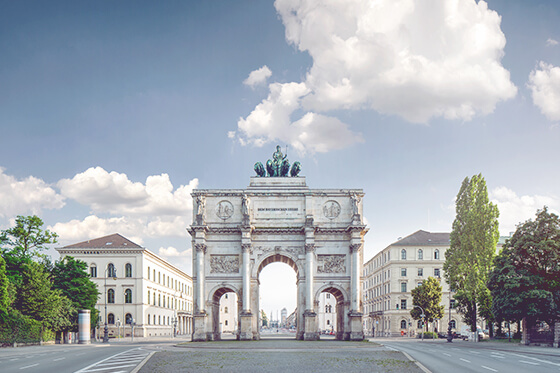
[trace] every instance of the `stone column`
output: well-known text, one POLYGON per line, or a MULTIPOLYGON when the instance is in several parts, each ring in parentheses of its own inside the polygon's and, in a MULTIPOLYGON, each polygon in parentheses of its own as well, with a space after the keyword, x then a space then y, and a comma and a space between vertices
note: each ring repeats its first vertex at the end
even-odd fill
POLYGON ((360 243, 355 243, 350 245, 351 265, 351 292, 350 311, 348 314, 348 321, 349 329, 348 340, 364 340, 364 335, 362 321, 363 314, 361 313, 360 298, 361 289, 360 288, 361 269, 360 256, 362 245, 361 241, 360 243))
POLYGON ((319 339, 317 315, 314 310, 314 290, 313 286, 314 284, 315 252, 315 243, 305 243, 306 259, 306 290, 305 294, 306 302, 306 309, 304 313, 304 340, 317 340, 319 339))
POLYGON ((208 341, 208 336, 206 332, 207 316, 205 308, 205 296, 204 292, 205 272, 204 268, 206 248, 207 248, 205 244, 197 243, 199 244, 193 244, 196 252, 196 276, 197 274, 196 283, 196 308, 194 311, 194 329, 192 335, 192 341, 208 341))
POLYGON ((242 296, 242 311, 240 315, 240 327, 239 340, 252 340, 253 338, 252 324, 251 299, 251 288, 250 259, 251 243, 242 243, 242 279, 243 283, 242 296))

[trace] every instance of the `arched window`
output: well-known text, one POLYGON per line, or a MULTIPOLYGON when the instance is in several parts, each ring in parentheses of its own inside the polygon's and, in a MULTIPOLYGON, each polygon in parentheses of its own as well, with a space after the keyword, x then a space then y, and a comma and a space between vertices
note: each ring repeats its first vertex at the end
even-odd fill
POLYGON ((129 263, 128 262, 125 266, 125 277, 132 277, 132 265, 129 263))
POLYGON ((423 259, 423 251, 424 250, 420 249, 418 251, 418 259, 421 260, 423 259))
POLYGON ((90 277, 94 278, 97 277, 97 268, 96 264, 91 264, 90 269, 90 277))
POLYGON ((116 277, 116 270, 113 264, 111 263, 109 263, 107 267, 107 277, 116 277))
POLYGON ((158 316, 158 324, 161 325, 161 316, 158 316))
POLYGON ((226 313, 227 315, 228 311, 228 307, 225 307, 224 309, 224 313, 226 313))
POLYGON ((161 306, 161 294, 158 294, 158 306, 161 306))
POLYGON ((131 314, 129 313, 127 313, 125 317, 125 320, 126 324, 131 324, 133 319, 132 318, 131 314))
POLYGON ((406 250, 407 249, 402 249, 401 252, 401 260, 406 260, 407 255, 406 250))
POLYGON ((163 284, 165 287, 165 274, 163 274, 163 284))
POLYGON ((126 289, 125 292, 125 303, 132 303, 132 293, 131 289, 126 289))
POLYGON ((107 303, 115 303, 115 291, 113 289, 109 289, 107 292, 107 303))
POLYGON ((400 324, 400 328, 402 329, 406 329, 407 327, 407 325, 406 320, 401 320, 400 324))
POLYGON ((330 325, 330 320, 327 320, 327 325, 330 325))
POLYGON ((115 319, 114 314, 110 313, 109 313, 107 317, 107 320, 108 324, 115 324, 115 319))
POLYGON ((147 322, 149 326, 150 322, 151 317, 150 316, 152 315, 148 314, 147 322))
POLYGON ((437 248, 434 252, 434 259, 440 259, 439 251, 437 248))
POLYGON ((150 304, 150 292, 148 289, 147 296, 147 303, 150 304))
POLYGON ((456 322, 455 320, 451 320, 450 324, 451 328, 452 329, 456 329, 456 322))
POLYGON ((225 326, 228 326, 228 320, 225 320, 225 326))

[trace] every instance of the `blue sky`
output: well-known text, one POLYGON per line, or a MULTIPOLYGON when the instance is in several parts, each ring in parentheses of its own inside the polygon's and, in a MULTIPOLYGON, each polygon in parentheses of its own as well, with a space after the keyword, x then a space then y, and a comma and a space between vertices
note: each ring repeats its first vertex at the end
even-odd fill
MULTIPOLYGON (((190 273, 190 238, 184 228, 191 223, 191 188, 243 188, 248 186, 254 162, 269 159, 276 144, 289 147, 290 161, 300 160, 310 188, 364 188, 364 215, 371 230, 366 237, 365 260, 395 240, 421 229, 437 232, 450 231, 454 215, 454 198, 464 177, 479 173, 485 177, 491 197, 501 210, 500 229, 504 236, 546 204, 557 213, 560 209, 558 161, 560 157, 560 4, 556 1, 373 1, 330 2, 282 0, 273 1, 107 1, 85 2, 0 1, 0 123, 3 141, 0 150, 0 229, 9 227, 16 215, 39 214, 49 228, 59 233, 61 246, 117 232, 175 262, 190 273)), ((264 302, 265 311, 296 303, 293 295, 277 304, 264 302)), ((270 271, 271 278, 285 273, 270 271)))

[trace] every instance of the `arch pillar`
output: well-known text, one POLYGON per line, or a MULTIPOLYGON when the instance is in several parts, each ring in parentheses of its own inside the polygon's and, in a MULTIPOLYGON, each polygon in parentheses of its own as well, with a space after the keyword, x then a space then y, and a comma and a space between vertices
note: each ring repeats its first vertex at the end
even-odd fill
POLYGON ((250 262, 251 245, 250 240, 250 232, 247 230, 243 230, 242 233, 242 297, 242 311, 239 316, 240 321, 239 340, 253 340, 253 314, 251 311, 251 285, 250 262))
POLYGON ((319 339, 318 326, 318 320, 314 305, 314 293, 313 289, 315 261, 315 247, 312 227, 306 227, 305 231, 306 235, 306 242, 305 246, 306 256, 306 263, 305 267, 306 277, 306 295, 305 293, 306 302, 304 316, 304 340, 309 341, 314 341, 319 339))

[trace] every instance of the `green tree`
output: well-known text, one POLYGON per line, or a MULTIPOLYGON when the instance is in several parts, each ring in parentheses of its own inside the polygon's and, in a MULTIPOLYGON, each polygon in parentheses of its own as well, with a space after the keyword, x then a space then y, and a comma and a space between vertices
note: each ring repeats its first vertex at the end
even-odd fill
MULTIPOLYGON (((436 319, 442 319, 444 314, 444 306, 440 304, 442 299, 442 287, 439 281, 433 277, 428 277, 421 285, 411 290, 411 292, 413 299, 413 305, 419 306, 424 310, 425 318, 428 322, 432 322, 436 319)), ((420 308, 414 307, 410 313, 414 320, 421 319, 422 312, 420 308)), ((427 330, 427 323, 426 325, 426 332, 427 330)))
POLYGON ((268 325, 268 318, 265 312, 263 311, 265 310, 261 310, 262 325, 263 327, 267 327, 268 325))
POLYGON ((3 258, 0 255, 0 313, 6 314, 13 301, 13 294, 11 291, 11 284, 7 276, 6 271, 6 264, 3 258))
POLYGON ((518 321, 525 317, 531 326, 537 321, 544 321, 551 325, 560 318, 560 218, 555 214, 549 213, 546 205, 542 210, 538 210, 535 221, 529 220, 518 226, 512 237, 508 239, 504 247, 495 260, 495 266, 490 276, 488 285, 491 290, 494 301, 493 309, 498 318, 505 321, 518 321))
POLYGON ((498 222, 499 213, 497 207, 489 201, 486 183, 482 175, 478 174, 469 179, 468 177, 464 179, 456 199, 456 215, 450 237, 450 247, 446 253, 446 260, 444 264, 444 275, 451 289, 456 290, 457 309, 463 316, 464 322, 471 326, 472 332, 476 331, 477 323, 477 304, 487 290, 487 281, 493 262, 497 243, 499 239, 498 222))
POLYGON ((48 230, 43 230, 42 227, 44 223, 38 216, 34 215, 32 216, 17 216, 15 226, 2 232, 1 237, 2 244, 11 247, 12 255, 22 258, 31 258, 34 256, 40 256, 41 252, 47 249, 47 245, 56 243, 58 236, 57 234, 48 230))

